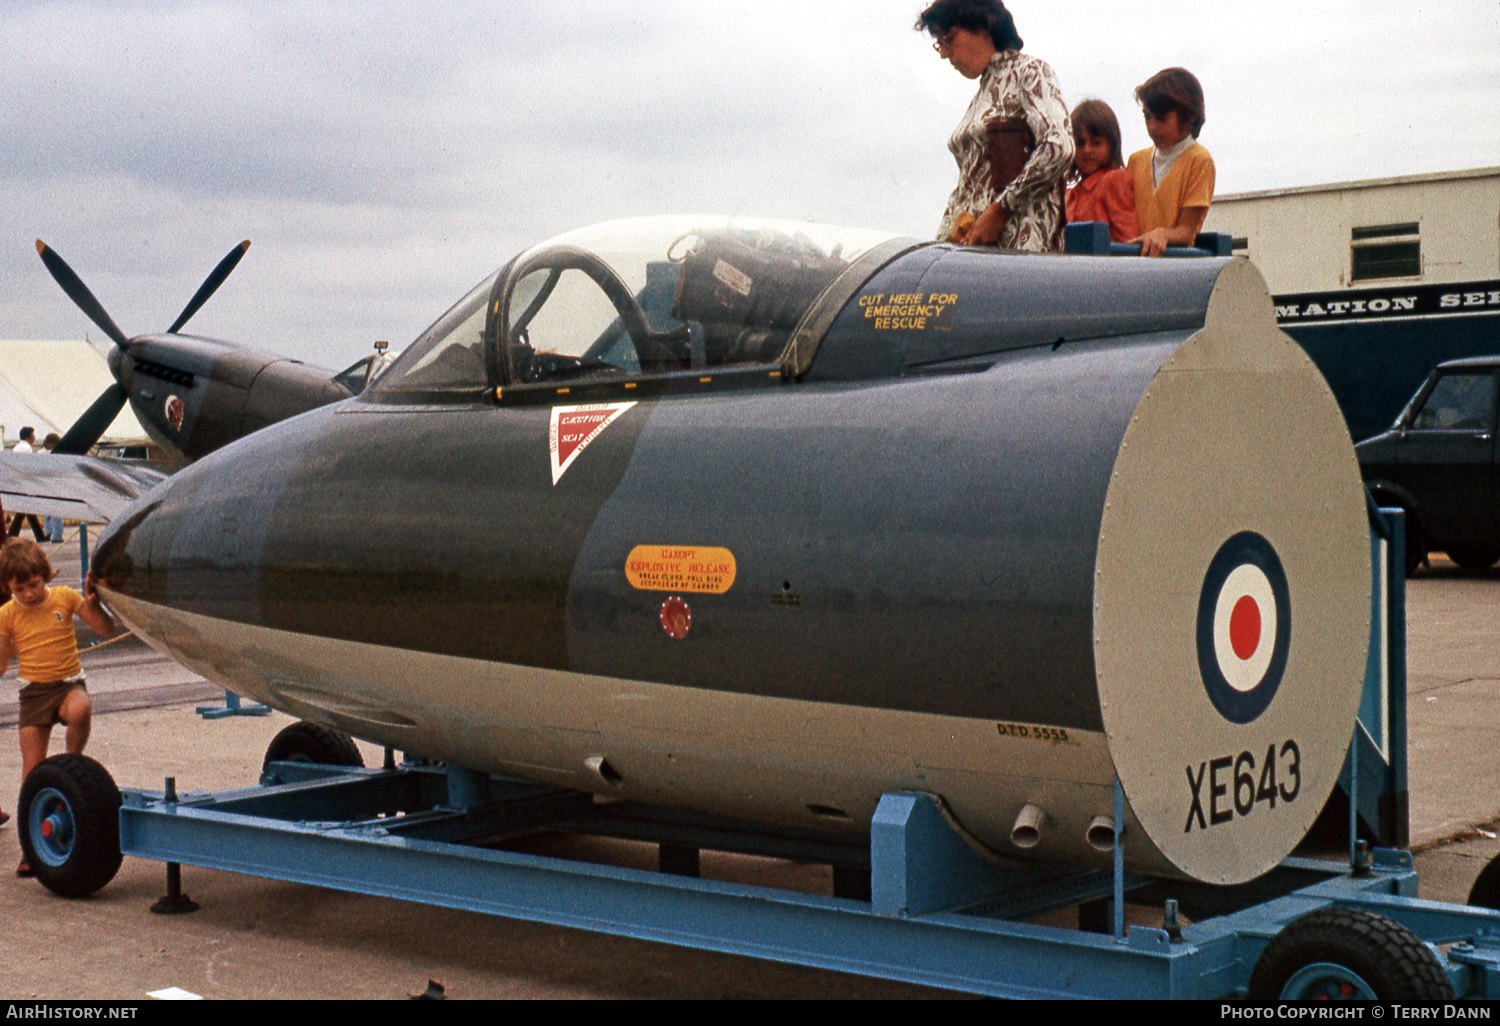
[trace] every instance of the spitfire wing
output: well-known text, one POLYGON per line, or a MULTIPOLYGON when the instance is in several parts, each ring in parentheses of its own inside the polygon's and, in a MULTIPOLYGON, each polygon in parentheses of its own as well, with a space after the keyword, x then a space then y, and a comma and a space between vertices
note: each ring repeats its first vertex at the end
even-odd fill
POLYGON ((150 464, 98 457, 2 453, 0 457, 0 499, 6 512, 53 516, 94 524, 107 523, 132 502, 169 475, 164 469, 150 464))

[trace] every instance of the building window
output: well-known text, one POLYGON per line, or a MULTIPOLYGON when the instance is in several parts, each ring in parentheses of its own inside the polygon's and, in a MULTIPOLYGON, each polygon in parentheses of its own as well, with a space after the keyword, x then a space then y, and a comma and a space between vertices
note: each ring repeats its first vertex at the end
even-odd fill
POLYGON ((1420 277, 1422 273, 1419 222, 1355 227, 1351 232, 1352 282, 1387 279, 1420 277))

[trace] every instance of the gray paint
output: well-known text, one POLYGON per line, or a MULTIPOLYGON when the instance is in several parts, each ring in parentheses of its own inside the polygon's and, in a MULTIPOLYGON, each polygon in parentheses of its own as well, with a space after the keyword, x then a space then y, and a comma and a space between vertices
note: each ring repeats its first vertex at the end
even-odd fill
POLYGON ((1099 521, 1118 443, 1149 379, 1187 334, 1171 334, 1009 354, 986 373, 841 386, 795 387, 732 398, 679 399, 659 405, 619 486, 605 504, 574 569, 568 604, 570 663, 583 672, 768 696, 1100 729, 1092 660, 1091 607, 1099 521), (734 552, 740 573, 729 594, 685 596, 695 615, 690 637, 676 642, 657 623, 663 593, 636 591, 624 577, 630 549, 641 544, 722 547, 734 552), (801 606, 772 601, 790 594, 801 606))

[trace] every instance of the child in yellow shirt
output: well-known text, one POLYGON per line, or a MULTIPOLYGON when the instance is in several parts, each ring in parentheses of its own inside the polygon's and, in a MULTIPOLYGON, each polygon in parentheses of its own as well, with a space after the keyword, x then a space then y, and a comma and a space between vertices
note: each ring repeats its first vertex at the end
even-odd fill
POLYGON ((1155 147, 1134 153, 1127 164, 1135 186, 1136 209, 1141 235, 1130 241, 1142 243, 1142 256, 1160 257, 1167 247, 1192 247, 1205 222, 1214 195, 1216 169, 1208 150, 1196 141, 1206 120, 1202 88, 1197 78, 1183 68, 1169 68, 1152 77, 1134 92, 1144 111, 1147 131, 1155 147))
MULTIPOLYGON (((79 660, 73 623, 74 615, 103 637, 111 637, 117 629, 112 617, 102 608, 91 577, 85 586, 86 598, 72 588, 48 585, 56 575, 44 551, 33 540, 11 539, 0 550, 0 582, 10 589, 11 600, 0 607, 0 674, 7 670, 12 656, 17 656, 21 681, 19 737, 23 763, 23 779, 46 758, 53 725, 66 724, 66 751, 81 754, 90 734, 92 708, 79 660)), ((22 877, 32 873, 24 857, 16 873, 22 877)))

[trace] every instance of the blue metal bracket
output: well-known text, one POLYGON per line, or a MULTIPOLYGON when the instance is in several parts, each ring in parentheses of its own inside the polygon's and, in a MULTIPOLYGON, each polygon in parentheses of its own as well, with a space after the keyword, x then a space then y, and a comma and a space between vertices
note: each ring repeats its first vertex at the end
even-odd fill
POLYGON ((450 808, 465 811, 484 807, 492 802, 488 774, 456 766, 446 766, 445 770, 448 788, 448 797, 447 804, 450 808))
MULTIPOLYGON (((941 911, 1000 918, 1022 918, 1076 905, 1115 892, 1109 874, 1073 866, 1041 865, 1025 868, 1001 864, 962 834, 939 799, 924 793, 902 792, 883 796, 871 825, 871 908, 876 915, 910 917, 941 911)), ((1132 875, 1127 882, 1129 887, 1141 886, 1145 881, 1132 875)))
POLYGON ((1351 836, 1356 829, 1383 846, 1403 848, 1410 844, 1407 769, 1407 689, 1405 619, 1405 523, 1402 509, 1372 509, 1370 514, 1372 579, 1371 592, 1371 629, 1363 692, 1349 753, 1340 772, 1338 788, 1350 801, 1351 836))
POLYGON ((1015 873, 1000 867, 975 852, 949 825, 939 800, 927 794, 897 793, 882 797, 871 826, 871 887, 873 912, 886 916, 910 916, 995 899, 1015 883, 1015 873))
POLYGON ((239 694, 225 690, 225 704, 221 706, 197 706, 196 711, 204 719, 212 720, 236 716, 264 716, 270 714, 271 709, 263 704, 255 703, 243 704, 239 694))

